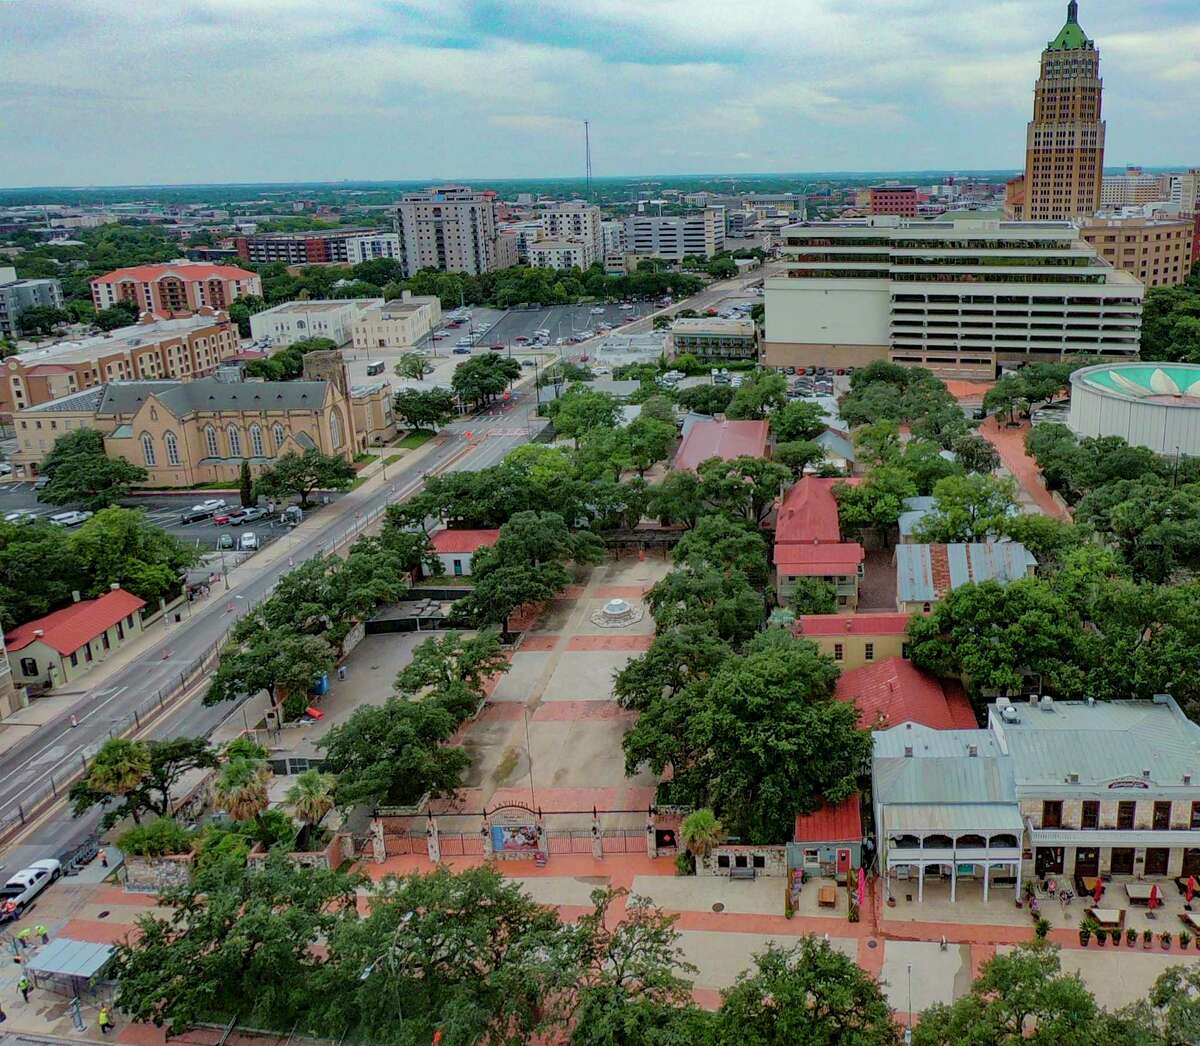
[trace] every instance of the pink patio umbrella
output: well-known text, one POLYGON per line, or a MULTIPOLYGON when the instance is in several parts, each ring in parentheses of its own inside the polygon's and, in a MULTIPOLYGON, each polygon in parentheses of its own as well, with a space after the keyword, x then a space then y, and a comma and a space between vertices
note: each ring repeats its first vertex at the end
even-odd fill
POLYGON ((1148 908, 1152 911, 1158 907, 1160 903, 1159 890, 1157 884, 1152 884, 1148 899, 1148 908))
POLYGON ((857 903, 860 910, 865 906, 866 892, 866 878, 864 868, 860 866, 858 870, 857 889, 857 903))
POLYGON ((1191 904, 1197 885, 1196 880, 1194 876, 1189 875, 1185 888, 1185 896, 1187 903, 1191 904))

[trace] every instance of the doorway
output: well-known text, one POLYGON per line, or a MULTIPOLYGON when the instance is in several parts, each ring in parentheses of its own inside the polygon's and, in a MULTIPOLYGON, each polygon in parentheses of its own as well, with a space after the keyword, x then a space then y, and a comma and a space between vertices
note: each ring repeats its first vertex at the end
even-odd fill
POLYGON ((1181 872, 1182 877, 1195 876, 1200 877, 1200 849, 1194 848, 1184 850, 1181 872))
POLYGON ((1063 847, 1039 847, 1035 852, 1035 875, 1039 878, 1044 878, 1050 874, 1063 874, 1064 851, 1063 847))
POLYGON ((1096 877, 1099 873, 1099 850, 1095 848, 1078 848, 1076 852, 1075 867, 1075 874, 1079 876, 1096 877))
POLYGON ((1166 876, 1170 851, 1166 848, 1147 848, 1145 856, 1145 863, 1144 876, 1166 876))
POLYGON ((1132 875, 1134 862, 1134 848, 1114 848, 1111 852, 1110 870, 1112 875, 1132 875))

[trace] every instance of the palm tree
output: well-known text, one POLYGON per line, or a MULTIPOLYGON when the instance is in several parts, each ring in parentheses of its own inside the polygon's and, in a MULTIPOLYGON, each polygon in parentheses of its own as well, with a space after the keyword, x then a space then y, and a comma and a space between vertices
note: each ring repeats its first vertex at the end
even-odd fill
POLYGON ((683 819, 680 830, 680 836, 687 850, 697 858, 706 857, 714 846, 719 842, 723 832, 722 826, 710 809, 705 808, 694 811, 683 819))
POLYGON ((311 831, 315 829, 334 806, 332 791, 336 776, 329 773, 323 773, 315 769, 309 769, 299 775, 286 794, 286 801, 293 806, 296 817, 311 831))
MULTIPOLYGON (((107 740, 97 754, 87 772, 86 783, 97 792, 116 797, 124 796, 135 790, 142 782, 150 771, 150 756, 147 746, 142 742, 119 738, 107 740)), ((141 822, 135 808, 132 812, 136 824, 141 822)))
POLYGON ((214 801, 216 806, 238 821, 259 819, 268 806, 267 783, 270 778, 270 772, 264 760, 241 757, 235 757, 225 764, 214 785, 214 801))

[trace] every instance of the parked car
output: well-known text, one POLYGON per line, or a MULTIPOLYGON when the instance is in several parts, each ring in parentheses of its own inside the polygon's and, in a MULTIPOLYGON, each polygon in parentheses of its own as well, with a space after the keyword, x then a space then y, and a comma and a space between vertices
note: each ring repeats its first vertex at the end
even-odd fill
POLYGON ((240 536, 238 544, 239 551, 257 551, 259 548, 259 541, 255 532, 251 531, 245 531, 240 536))
POLYGON ((192 506, 191 511, 207 511, 211 514, 225 508, 228 503, 223 499, 209 499, 192 506))
POLYGON ((227 524, 232 520, 232 511, 224 510, 212 516, 213 523, 219 526, 227 524))
POLYGON ((192 509, 186 510, 180 514, 180 524, 185 525, 210 519, 214 514, 212 510, 193 507, 192 509))
POLYGON ((11 524, 27 524, 35 522, 38 518, 37 514, 28 510, 20 510, 8 513, 4 517, 4 522, 11 524))
POLYGON ((229 533, 222 533, 218 538, 216 545, 217 551, 232 551, 235 547, 235 541, 233 535, 229 533))
POLYGON ((266 509, 255 506, 244 509, 242 515, 241 522, 246 523, 252 522, 266 518, 267 514, 266 509))
POLYGON ((452 350, 455 355, 471 354, 471 348, 462 346, 457 346, 452 350))
POLYGON ((303 515, 302 509, 297 505, 291 505, 284 509, 281 515, 281 522, 288 526, 296 526, 302 521, 303 515))
POLYGON ((590 309, 590 314, 595 315, 603 315, 605 312, 605 308, 598 306, 590 309))
POLYGON ((57 859, 44 859, 36 861, 14 874, 0 890, 0 923, 18 919, 41 892, 62 875, 62 865, 57 859))
POLYGON ((0 476, 12 475, 13 467, 10 462, 0 462, 0 476))
POLYGON ((53 525, 63 527, 73 527, 81 525, 93 516, 93 512, 68 511, 50 516, 49 522, 53 525))
POLYGON ((526 358, 521 361, 521 367, 536 367, 536 361, 530 358, 526 358))

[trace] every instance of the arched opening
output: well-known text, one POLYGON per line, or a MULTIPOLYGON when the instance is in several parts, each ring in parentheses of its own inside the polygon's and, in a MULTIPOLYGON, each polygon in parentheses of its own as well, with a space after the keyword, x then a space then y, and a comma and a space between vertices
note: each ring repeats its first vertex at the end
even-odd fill
POLYGON ((173 432, 169 431, 164 435, 164 440, 169 464, 175 466, 181 465, 177 438, 173 432))
POLYGON ((156 450, 152 435, 145 431, 141 436, 141 442, 145 465, 149 467, 156 467, 156 450))

